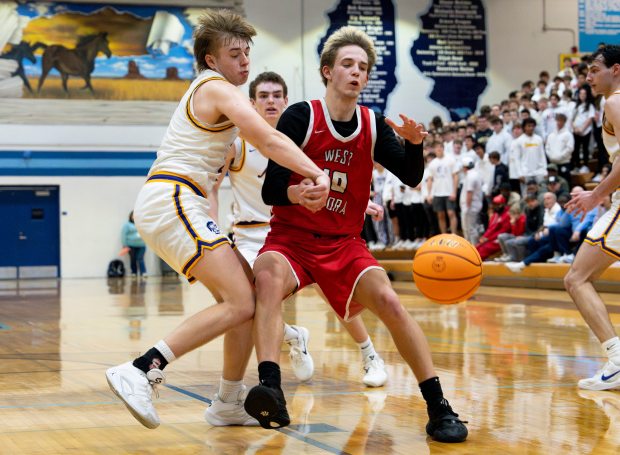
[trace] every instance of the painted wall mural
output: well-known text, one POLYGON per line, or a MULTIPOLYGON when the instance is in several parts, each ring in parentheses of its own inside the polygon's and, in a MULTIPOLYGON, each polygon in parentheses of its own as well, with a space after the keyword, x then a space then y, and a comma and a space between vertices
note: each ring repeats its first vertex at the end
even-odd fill
POLYGON ((81 4, 54 2, 1 2, 0 7, 0 97, 119 100, 176 101, 182 96, 194 76, 191 14, 184 8, 127 5, 81 4))

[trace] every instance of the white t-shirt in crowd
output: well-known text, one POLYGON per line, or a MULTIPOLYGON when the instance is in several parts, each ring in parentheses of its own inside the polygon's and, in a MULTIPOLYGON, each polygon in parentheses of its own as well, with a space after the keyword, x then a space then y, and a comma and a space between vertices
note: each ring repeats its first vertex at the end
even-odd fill
POLYGON ((478 212, 482 210, 483 202, 482 179, 477 169, 473 168, 465 172, 465 176, 462 189, 461 190, 459 203, 462 211, 466 209, 467 192, 472 191, 472 200, 470 210, 474 212, 478 212))
POLYGON ((594 122, 595 112, 595 108, 591 103, 586 110, 586 104, 582 103, 576 108, 574 116, 573 126, 576 128, 582 128, 589 118, 593 120, 586 129, 578 134, 583 137, 592 131, 592 123, 594 122))
POLYGON ((453 176, 457 171, 454 159, 445 155, 443 158, 436 157, 429 163, 428 168, 430 177, 433 179, 432 183, 431 194, 433 197, 438 196, 442 197, 451 195, 455 192, 453 176))

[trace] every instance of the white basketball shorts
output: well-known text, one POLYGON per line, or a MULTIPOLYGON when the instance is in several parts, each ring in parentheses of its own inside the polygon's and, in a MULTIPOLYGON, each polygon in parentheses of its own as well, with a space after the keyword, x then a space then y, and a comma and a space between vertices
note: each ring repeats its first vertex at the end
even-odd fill
POLYGON ((250 265, 252 267, 260 249, 261 249, 265 242, 265 240, 270 229, 270 226, 268 222, 264 223, 250 222, 246 224, 240 223, 233 225, 234 244, 238 250, 250 265))
POLYGON ((594 225, 588 233, 584 241, 592 245, 600 247, 602 251, 617 259, 620 259, 620 224, 618 220, 620 213, 620 191, 616 191, 612 197, 612 204, 610 208, 594 225))
POLYGON ((190 283, 196 281, 190 272, 205 252, 223 245, 230 245, 229 239, 221 233, 216 223, 208 214, 209 205, 204 192, 196 183, 185 177, 170 173, 158 173, 150 175, 138 196, 134 211, 134 218, 137 229, 149 248, 150 248, 176 271, 186 276, 190 283))

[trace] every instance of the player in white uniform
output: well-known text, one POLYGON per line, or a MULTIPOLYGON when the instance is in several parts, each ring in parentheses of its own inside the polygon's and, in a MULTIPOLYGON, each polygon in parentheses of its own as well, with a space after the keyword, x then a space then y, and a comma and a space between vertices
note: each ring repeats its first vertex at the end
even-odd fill
POLYGON ((146 243, 173 268, 191 281, 199 281, 209 289, 219 302, 190 317, 152 348, 133 361, 108 369, 105 374, 112 390, 143 425, 155 429, 160 422, 151 397, 154 385, 164 382, 162 370, 173 360, 225 333, 225 342, 251 347, 246 352, 241 349, 225 351, 222 383, 218 395, 225 401, 236 400, 240 409, 245 395, 242 380, 251 353, 252 323, 255 307, 255 294, 250 280, 251 270, 239 258, 208 213, 209 207, 206 197, 224 166, 227 153, 238 132, 266 151, 269 157, 311 179, 313 183, 305 192, 304 205, 313 212, 325 206, 330 179, 285 136, 275 130, 256 113, 249 100, 236 88, 246 82, 249 72, 249 50, 255 30, 245 19, 231 11, 209 11, 201 17, 195 33, 194 51, 199 74, 183 97, 172 118, 146 182, 138 196, 134 211, 135 224, 146 243))
MULTIPOLYGON (((263 245, 270 229, 271 207, 263 202, 261 192, 268 161, 256 148, 244 140, 237 138, 227 160, 230 180, 234 198, 233 212, 234 220, 233 226, 234 242, 238 250, 252 267, 260 249, 263 245)), ((250 99, 257 111, 274 128, 288 103, 286 83, 281 76, 273 72, 266 72, 258 75, 249 88, 250 99)), ((362 380, 364 384, 370 387, 381 387, 387 380, 387 374, 383 360, 376 352, 363 322, 359 317, 349 322, 341 321, 362 351, 364 374, 362 380)), ((307 349, 309 334, 307 328, 285 325, 284 339, 290 347, 290 355, 294 373, 299 380, 306 381, 313 377, 313 360, 307 349)), ((221 178, 209 194, 213 216, 217 215, 217 191, 221 178)), ((371 205, 368 214, 373 215, 383 207, 370 202, 371 205)), ((222 179, 225 173, 226 167, 221 174, 222 179)))
POLYGON ((618 220, 620 213, 620 140, 620 45, 606 45, 595 52, 586 79, 596 94, 602 94, 605 98, 603 129, 603 141, 612 163, 612 169, 608 176, 592 191, 584 191, 578 194, 572 194, 572 198, 566 205, 567 211, 584 214, 600 204, 613 192, 612 205, 609 211, 595 223, 579 250, 564 281, 566 288, 586 322, 599 340, 608 359, 605 365, 590 378, 579 380, 579 388, 591 390, 603 390, 620 388, 620 341, 610 319, 604 303, 592 285, 592 281, 598 278, 606 269, 620 258, 620 227, 618 220))

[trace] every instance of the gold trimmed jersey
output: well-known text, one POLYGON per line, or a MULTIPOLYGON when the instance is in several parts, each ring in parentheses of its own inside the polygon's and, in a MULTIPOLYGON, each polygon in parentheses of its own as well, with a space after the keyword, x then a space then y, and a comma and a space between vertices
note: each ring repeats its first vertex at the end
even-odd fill
POLYGON ((235 156, 229 168, 229 177, 235 202, 233 210, 234 223, 247 222, 263 222, 268 223, 271 216, 271 207, 264 203, 261 195, 261 191, 264 181, 268 160, 252 145, 244 140, 237 138, 234 143, 235 156))
MULTIPOLYGON (((615 134, 614 127, 606 118, 603 114, 602 133, 602 137, 603 143, 608 154, 610 158, 610 162, 613 162, 616 157, 620 151, 620 144, 615 134)), ((614 94, 620 94, 620 92, 614 92, 614 94)))
POLYGON ((209 192, 225 164, 225 159, 228 152, 239 131, 230 120, 213 125, 202 122, 195 116, 193 106, 193 95, 200 86, 213 80, 226 80, 223 76, 213 70, 205 70, 198 75, 182 98, 171 119, 161 145, 158 150, 156 159, 151 168, 149 175, 165 173, 169 173, 183 176, 196 183, 205 194, 209 192))

